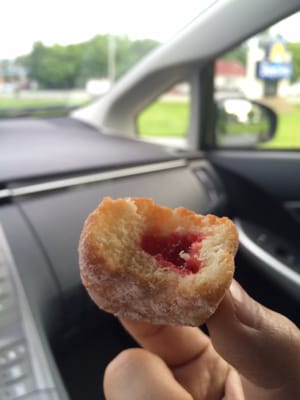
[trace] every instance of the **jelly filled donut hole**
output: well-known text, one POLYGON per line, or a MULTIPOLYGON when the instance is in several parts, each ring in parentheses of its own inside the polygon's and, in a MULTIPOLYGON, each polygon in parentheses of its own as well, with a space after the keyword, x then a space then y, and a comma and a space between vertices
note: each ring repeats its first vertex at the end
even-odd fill
POLYGON ((174 232, 166 236, 160 236, 149 233, 143 235, 141 239, 141 248, 147 253, 154 257, 163 268, 169 268, 176 271, 181 274, 197 274, 201 269, 201 262, 199 259, 201 248, 201 243, 203 239, 203 234, 195 232, 185 233, 174 232))

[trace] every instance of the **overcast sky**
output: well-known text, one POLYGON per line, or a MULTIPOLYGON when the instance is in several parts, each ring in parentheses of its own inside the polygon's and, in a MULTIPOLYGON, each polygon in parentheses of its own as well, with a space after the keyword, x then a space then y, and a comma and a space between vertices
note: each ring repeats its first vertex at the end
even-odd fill
MULTIPOLYGON (((152 38, 164 42, 197 15, 206 6, 215 0, 186 0, 182 1, 170 0, 75 0, 5 0, 1 2, 0 37, 0 59, 11 58, 30 52, 33 43, 39 40, 49 45, 56 43, 62 44, 77 43, 88 39, 98 34, 112 33, 121 35, 125 34, 133 39, 142 38, 152 38)), ((300 41, 300 12, 297 17, 281 25, 281 33, 290 41, 300 41)))

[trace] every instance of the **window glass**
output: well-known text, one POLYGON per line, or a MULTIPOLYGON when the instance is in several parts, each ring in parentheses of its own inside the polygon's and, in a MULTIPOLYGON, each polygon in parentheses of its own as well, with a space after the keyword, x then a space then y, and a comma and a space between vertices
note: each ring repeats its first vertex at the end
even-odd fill
POLYGON ((300 32, 298 28, 300 21, 300 13, 298 12, 248 40, 216 60, 214 82, 217 113, 216 130, 216 144, 221 147, 241 147, 265 149, 300 149, 300 32), (259 104, 269 107, 277 114, 277 128, 272 136, 271 132, 269 116, 266 108, 261 108, 259 104), (253 102, 238 101, 239 98, 249 99, 253 102))
POLYGON ((28 0, 24 1, 10 0, 1 3, 0 46, 0 118, 23 116, 27 115, 42 116, 54 115, 61 112, 68 112, 69 107, 79 106, 106 94, 115 82, 119 79, 136 63, 149 52, 168 40, 198 14, 215 0, 187 0, 183 3, 170 0, 154 0, 147 3, 136 0, 111 0, 106 2, 95 0, 61 0, 28 0))
POLYGON ((186 81, 181 83, 177 84, 160 96, 157 100, 141 111, 137 117, 137 130, 140 137, 155 141, 160 141, 160 137, 166 141, 180 144, 184 141, 188 128, 189 123, 190 101, 190 86, 186 81))

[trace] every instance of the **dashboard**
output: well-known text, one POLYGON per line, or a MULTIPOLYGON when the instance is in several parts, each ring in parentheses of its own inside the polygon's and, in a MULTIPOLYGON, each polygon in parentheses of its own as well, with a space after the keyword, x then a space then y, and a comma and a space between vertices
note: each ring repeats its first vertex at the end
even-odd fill
MULTIPOLYGON (((217 171, 201 152, 179 152, 144 142, 104 134, 77 121, 66 118, 49 120, 26 120, 8 121, 1 125, 4 145, 0 163, 0 398, 4 400, 18 399, 37 400, 98 399, 101 392, 101 375, 110 359, 121 350, 134 344, 113 317, 97 309, 89 299, 80 281, 77 254, 77 245, 84 220, 105 196, 118 197, 136 196, 151 197, 158 203, 172 207, 183 206, 200 213, 210 213, 240 217, 231 213, 229 197, 226 188, 217 171), (23 147, 15 144, 23 141, 23 147)), ((288 249, 286 254, 275 254, 268 246, 266 236, 257 241, 259 228, 239 219, 237 223, 241 234, 241 252, 247 256, 249 265, 260 264, 270 277, 282 282, 295 299, 299 300, 300 272, 300 256, 296 249, 288 249), (270 257, 262 257, 262 251, 270 257)))
POLYGON ((2 160, 0 171, 1 186, 0 193, 0 219, 1 223, 0 242, 1 267, 0 284, 0 364, 1 373, 0 387, 1 399, 10 400, 28 394, 28 399, 62 399, 68 397, 56 366, 50 343, 52 338, 65 334, 79 325, 88 300, 80 281, 77 256, 77 244, 84 220, 104 197, 149 196, 159 203, 174 207, 184 206, 203 213, 223 211, 226 202, 221 183, 210 164, 192 154, 190 158, 182 155, 177 155, 158 146, 102 134, 79 122, 63 118, 49 121, 18 120, 2 123, 4 146, 3 153, 11 156, 2 160), (14 146, 26 138, 23 146, 14 146))

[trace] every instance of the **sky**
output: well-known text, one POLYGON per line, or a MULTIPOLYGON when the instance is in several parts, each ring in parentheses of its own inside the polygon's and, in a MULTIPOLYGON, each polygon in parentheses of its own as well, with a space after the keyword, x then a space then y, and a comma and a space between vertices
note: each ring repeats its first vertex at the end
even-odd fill
MULTIPOLYGON (((209 4, 215 0, 186 0, 182 1, 168 0, 110 0, 5 0, 1 2, 0 37, 0 59, 11 58, 31 52, 32 44, 36 41, 41 41, 47 45, 77 43, 87 40, 96 35, 109 33, 113 34, 126 35, 133 39, 151 38, 163 42, 167 40, 197 15, 209 4)), ((295 17, 286 22, 282 22, 279 31, 290 41, 300 41, 300 13, 295 17)))
POLYGON ((0 37, 0 58, 11 58, 30 52, 33 43, 38 40, 48 45, 56 43, 62 44, 77 43, 87 40, 96 35, 109 33, 113 34, 126 35, 133 39, 153 38, 161 42, 165 41, 197 15, 201 9, 215 0, 186 0, 177 2, 173 0, 150 0, 146 2, 141 0, 21 0, 7 0, 1 2, 0 37))

